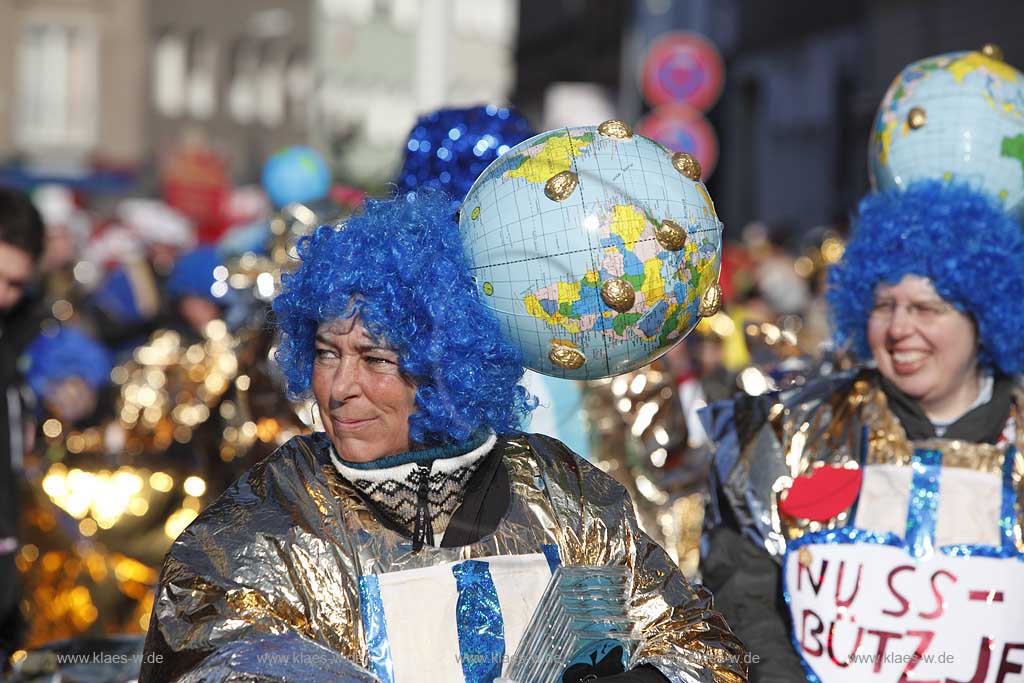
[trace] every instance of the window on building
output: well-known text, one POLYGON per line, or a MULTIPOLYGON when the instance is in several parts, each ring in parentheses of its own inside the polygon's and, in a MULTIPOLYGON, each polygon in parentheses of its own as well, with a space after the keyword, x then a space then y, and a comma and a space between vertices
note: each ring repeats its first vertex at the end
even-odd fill
POLYGON ((453 25, 456 33, 473 37, 484 42, 505 45, 514 42, 518 17, 518 2, 514 0, 488 0, 484 2, 477 0, 454 0, 452 7, 453 25))
POLYGON ((183 37, 172 31, 165 31, 157 40, 153 55, 153 66, 152 93, 154 106, 158 113, 166 117, 178 117, 184 113, 186 105, 186 88, 188 69, 187 43, 183 37))
POLYGON ((303 126, 308 122, 308 113, 314 105, 311 99, 312 93, 312 76, 307 53, 303 50, 295 50, 289 58, 285 76, 285 85, 288 107, 288 118, 294 125, 303 126))
POLYGON ((20 34, 17 52, 18 90, 14 100, 20 103, 16 121, 16 141, 26 146, 57 147, 71 147, 77 150, 87 150, 95 146, 98 135, 98 86, 97 33, 94 24, 84 22, 39 20, 26 22, 20 34))
POLYGON ((328 18, 335 19, 347 19, 359 24, 365 24, 371 20, 376 10, 375 0, 321 0, 321 9, 328 18))
POLYGON ((260 64, 260 56, 256 45, 251 39, 241 39, 235 45, 232 51, 231 62, 231 72, 228 88, 228 109, 234 119, 240 123, 249 123, 256 119, 260 64))
POLYGON ((420 18, 420 13, 421 9, 419 0, 394 0, 391 6, 390 12, 392 25, 400 30, 407 31, 415 31, 418 22, 420 18))
POLYGON ((285 117, 285 85, 286 57, 282 50, 272 45, 267 45, 264 50, 260 61, 258 81, 258 117, 261 123, 268 127, 276 127, 281 125, 285 117))
POLYGON ((208 119, 216 113, 217 107, 217 49, 215 43, 201 32, 195 32, 190 36, 188 54, 188 70, 186 95, 189 115, 197 119, 208 119))

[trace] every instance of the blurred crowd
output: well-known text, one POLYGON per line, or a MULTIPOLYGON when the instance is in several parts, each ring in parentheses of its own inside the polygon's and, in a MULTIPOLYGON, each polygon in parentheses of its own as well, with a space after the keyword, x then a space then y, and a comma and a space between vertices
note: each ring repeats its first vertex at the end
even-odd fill
MULTIPOLYGON (((324 160, 310 148, 292 146, 267 159, 261 185, 225 189, 212 198, 205 188, 166 187, 162 197, 93 197, 54 183, 31 188, 27 193, 45 235, 33 276, 4 316, 5 386, 22 391, 24 454, 11 453, 10 485, 20 489, 10 517, 20 519, 14 561, 22 585, 21 624, 8 630, 28 647, 84 634, 143 633, 148 625, 159 564, 173 539, 242 472, 295 434, 315 428, 308 403, 288 400, 274 369, 268 305, 295 255, 295 241, 319 224, 343 220, 363 199, 360 191, 333 183, 324 160)), ((563 438, 628 487, 646 530, 662 542, 688 575, 695 575, 711 449, 697 413, 703 406, 742 391, 755 395, 798 382, 830 356, 822 293, 825 268, 842 256, 844 226, 824 226, 793 242, 785 231, 755 222, 739 230, 727 229, 721 279, 724 307, 659 361, 634 373, 571 387, 572 403, 557 379, 545 389, 559 407, 528 427, 563 438), (582 442, 574 443, 568 421, 582 424, 582 442)), ((465 118, 483 139, 518 141, 530 133, 521 117, 481 108, 465 118)), ((397 190, 411 190, 445 173, 419 161, 411 143, 397 190)), ((425 138, 454 124, 444 112, 422 119, 410 139, 425 138)), ((462 173, 469 183, 488 160, 475 153, 462 173)), ((467 188, 445 187, 453 196, 467 188)))
MULTIPOLYGON (((12 437, 2 482, 13 528, 3 537, 17 539, 12 556, 22 584, 21 609, 5 610, 4 634, 29 646, 86 633, 140 633, 147 627, 158 568, 169 545, 202 509, 245 469, 310 424, 308 405, 288 401, 274 373, 267 302, 272 299, 297 238, 317 225, 343 218, 361 199, 359 192, 332 186, 326 165, 312 149, 290 147, 267 161, 263 187, 240 187, 225 193, 215 221, 191 210, 188 196, 93 198, 52 183, 21 192, 2 188, 0 243, 26 255, 24 274, 5 273, 2 319, 4 380, 12 437), (17 228, 35 234, 40 252, 18 242, 17 228)), ((4 573, 5 588, 18 583, 4 573)))

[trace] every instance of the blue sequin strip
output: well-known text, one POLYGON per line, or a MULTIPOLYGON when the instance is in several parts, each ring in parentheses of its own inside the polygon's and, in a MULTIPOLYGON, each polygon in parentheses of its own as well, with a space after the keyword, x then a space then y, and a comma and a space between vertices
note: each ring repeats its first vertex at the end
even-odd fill
POLYGON ((937 512, 942 463, 942 453, 938 450, 916 449, 913 455, 912 464, 912 479, 906 525, 905 542, 912 556, 919 559, 929 557, 934 553, 937 512))
POLYGON ((553 574, 555 570, 561 563, 561 560, 558 546, 553 544, 541 544, 541 549, 547 561, 550 570, 553 574))
POLYGON ((1015 533, 1016 521, 1016 495, 1013 484, 1013 470, 1016 457, 1016 450, 1014 446, 1010 446, 1004 456, 1002 476, 1002 500, 1000 520, 1002 547, 1008 551, 1016 551, 1015 533))
POLYGON ((456 616, 461 664, 465 683, 490 683, 501 674, 505 650, 503 619, 496 589, 486 561, 468 560, 452 567, 459 593, 456 609, 456 616))
POLYGON ((1024 554, 1019 553, 1015 547, 985 545, 975 544, 957 544, 942 546, 940 549, 944 555, 956 557, 979 557, 1002 558, 1015 558, 1024 562, 1024 554))
POLYGON ((360 583, 361 611, 372 671, 382 683, 394 683, 394 675, 393 664, 387 632, 387 626, 380 591, 378 576, 374 575, 361 576, 360 583))

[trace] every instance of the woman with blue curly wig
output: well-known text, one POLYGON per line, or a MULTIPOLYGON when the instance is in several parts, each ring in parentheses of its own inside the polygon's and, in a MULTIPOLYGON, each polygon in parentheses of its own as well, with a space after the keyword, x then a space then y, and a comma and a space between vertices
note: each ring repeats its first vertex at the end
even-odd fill
POLYGON ((885 380, 914 399, 941 432, 945 424, 975 401, 982 380, 995 374, 1007 377, 1024 371, 1024 255, 1024 231, 991 200, 967 187, 926 180, 901 193, 885 193, 869 196, 860 205, 857 231, 841 263, 830 272, 828 298, 839 344, 846 345, 861 359, 874 361, 885 380))
POLYGON ((843 546, 856 543, 863 571, 888 577, 892 595, 935 596, 944 606, 937 612, 899 622, 892 635, 904 641, 889 648, 895 656, 912 655, 918 646, 949 655, 948 661, 931 663, 919 649, 914 679, 988 680, 988 651, 1001 652, 1006 638, 1019 641, 1019 603, 1005 612, 994 610, 976 619, 934 579, 936 571, 962 581, 989 580, 1003 570, 989 564, 975 571, 943 563, 942 557, 1007 558, 1013 568, 1024 555, 1022 540, 1024 473, 1017 454, 1024 451, 1024 431, 1018 428, 1024 393, 1016 383, 1024 365, 1024 231, 990 196, 958 182, 923 180, 899 190, 871 194, 861 202, 843 259, 829 272, 827 294, 837 344, 859 360, 859 367, 817 379, 782 394, 739 401, 713 409, 720 445, 716 470, 720 525, 710 536, 711 551, 704 563, 705 578, 716 594, 761 580, 765 598, 759 609, 720 605, 735 630, 755 652, 768 652, 767 667, 754 673, 763 680, 868 680, 875 661, 848 659, 848 650, 833 650, 833 643, 860 642, 875 651, 870 629, 899 610, 879 614, 853 606, 860 626, 842 625, 843 613, 811 605, 800 571, 825 574, 823 562, 838 566, 843 546), (752 467, 776 473, 758 483, 742 472, 752 467), (768 587, 782 582, 785 600, 768 587), (929 643, 916 640, 915 633, 928 633, 929 643), (828 631, 827 642, 813 634, 828 631))
POLYGON ((504 672, 557 565, 621 565, 633 570, 629 596, 638 642, 630 656, 621 647, 576 665, 577 680, 642 683, 744 680, 743 651, 703 591, 690 587, 668 555, 639 528, 625 489, 554 439, 515 431, 534 402, 518 383, 524 372, 519 354, 502 335, 498 322, 479 300, 447 198, 428 190, 374 202, 342 225, 321 227, 298 243, 299 267, 285 277, 273 307, 280 334, 276 355, 293 398, 313 397, 322 431, 290 440, 239 480, 178 538, 165 562, 150 627, 141 681, 212 680, 387 682, 448 681, 491 682, 504 672))
POLYGON ((409 194, 393 202, 368 202, 367 209, 340 228, 324 226, 297 244, 302 268, 284 277, 283 292, 275 299, 274 308, 281 336, 276 359, 285 373, 292 397, 315 396, 322 423, 340 451, 352 459, 369 460, 392 454, 376 452, 397 445, 433 446, 469 439, 476 430, 511 431, 531 407, 525 392, 517 383, 523 372, 520 356, 501 336, 496 319, 479 303, 449 209, 430 195, 409 194), (360 344, 375 344, 374 376, 391 374, 408 395, 408 423, 389 425, 386 417, 373 423, 348 425, 347 421, 366 412, 350 405, 331 408, 342 399, 330 396, 329 385, 339 371, 349 371, 336 347, 344 340, 358 340, 360 344), (381 444, 376 449, 363 444, 381 444))

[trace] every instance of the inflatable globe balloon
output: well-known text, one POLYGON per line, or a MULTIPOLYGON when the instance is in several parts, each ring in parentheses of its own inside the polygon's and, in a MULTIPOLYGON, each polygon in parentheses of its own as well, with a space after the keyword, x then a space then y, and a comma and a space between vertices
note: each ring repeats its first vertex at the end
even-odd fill
POLYGON ((323 199, 329 195, 331 184, 331 174, 322 156, 314 150, 305 146, 291 146, 278 151, 267 160, 263 168, 261 180, 263 188, 276 208, 281 208, 292 203, 308 203, 323 199))
POLYGON ((692 330, 702 315, 714 315, 720 304, 719 276, 722 226, 705 186, 700 181, 700 164, 689 154, 671 152, 652 140, 635 134, 624 122, 612 120, 600 126, 560 129, 526 139, 490 164, 472 186, 460 210, 460 232, 481 299, 496 314, 508 339, 521 350, 527 367, 543 374, 572 379, 595 379, 632 371, 658 358, 692 330))
POLYGON ((874 189, 883 191, 901 187, 920 179, 955 179, 963 181, 1001 201, 1006 209, 1018 220, 1024 219, 1024 74, 1002 61, 996 48, 988 46, 981 52, 954 52, 924 59, 907 66, 891 84, 878 111, 869 145, 869 168, 874 189))

